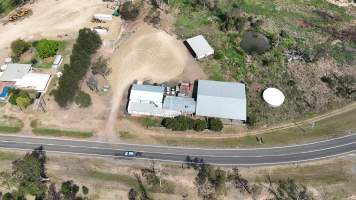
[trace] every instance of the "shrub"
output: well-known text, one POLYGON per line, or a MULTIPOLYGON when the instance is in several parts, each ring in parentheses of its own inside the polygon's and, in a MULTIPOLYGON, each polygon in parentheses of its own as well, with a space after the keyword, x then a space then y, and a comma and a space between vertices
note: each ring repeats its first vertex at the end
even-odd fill
POLYGON ((9 101, 12 105, 16 105, 17 106, 21 109, 26 109, 28 105, 30 105, 32 102, 32 100, 28 92, 22 90, 16 89, 14 89, 10 91, 11 95, 9 99, 9 101))
POLYGON ((15 61, 18 60, 19 57, 30 48, 30 44, 23 40, 19 39, 16 40, 11 43, 11 47, 13 54, 13 58, 15 58, 15 61))
POLYGON ((219 132, 222 131, 223 127, 223 124, 221 120, 216 118, 210 118, 209 121, 209 129, 215 131, 219 132))
POLYGON ((162 124, 166 127, 166 128, 171 129, 174 131, 185 131, 189 129, 190 129, 191 125, 190 127, 191 121, 192 119, 189 118, 184 116, 178 116, 171 119, 167 118, 164 119, 162 124))
POLYGON ((87 187, 83 185, 82 187, 82 191, 84 195, 86 195, 90 192, 89 191, 88 187, 87 187))
POLYGON ((43 39, 35 43, 35 47, 40 58, 45 58, 50 57, 56 55, 57 51, 58 51, 60 44, 60 42, 59 41, 43 39))
POLYGON ((79 91, 75 98, 75 103, 78 105, 83 108, 88 107, 92 104, 90 95, 82 91, 79 91))
POLYGON ((183 116, 176 116, 178 117, 170 118, 164 118, 162 121, 162 125, 168 129, 172 129, 174 131, 184 131, 189 130, 202 131, 207 128, 207 124, 205 120, 201 120, 199 119, 195 120, 189 117, 183 116))
POLYGON ((136 19, 139 14, 139 7, 140 6, 136 5, 130 1, 126 1, 122 6, 121 11, 121 16, 124 20, 128 20, 132 21, 136 19))
POLYGON ((9 103, 13 105, 16 105, 16 100, 19 95, 20 90, 18 89, 11 89, 9 93, 11 94, 9 95, 11 95, 9 99, 9 103))
POLYGON ((147 128, 151 127, 155 127, 159 126, 160 122, 158 119, 157 119, 146 117, 144 118, 143 118, 141 122, 142 124, 143 125, 147 128))
POLYGON ((202 131, 206 129, 207 127, 207 122, 204 120, 199 119, 195 120, 194 126, 194 130, 197 131, 202 131))

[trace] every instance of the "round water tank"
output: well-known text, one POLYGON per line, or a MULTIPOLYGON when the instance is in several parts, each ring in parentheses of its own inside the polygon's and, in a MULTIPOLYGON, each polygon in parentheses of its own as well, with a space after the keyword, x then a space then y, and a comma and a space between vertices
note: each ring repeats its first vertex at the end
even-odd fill
POLYGON ((266 103, 273 107, 277 107, 281 106, 284 102, 285 101, 285 97, 283 93, 283 92, 276 88, 268 88, 263 92, 262 96, 266 103))

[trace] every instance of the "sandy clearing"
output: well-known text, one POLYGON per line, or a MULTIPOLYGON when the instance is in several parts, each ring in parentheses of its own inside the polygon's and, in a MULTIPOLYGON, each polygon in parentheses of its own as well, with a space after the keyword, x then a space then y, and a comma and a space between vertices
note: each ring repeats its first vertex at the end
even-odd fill
POLYGON ((163 31, 155 29, 153 27, 146 25, 142 25, 127 41, 123 43, 117 51, 113 55, 109 63, 109 65, 113 70, 109 80, 113 88, 114 93, 111 110, 105 130, 105 134, 99 134, 109 139, 115 138, 116 135, 114 129, 122 99, 129 85, 133 83, 134 80, 151 80, 158 83, 170 80, 182 74, 185 68, 188 67, 191 62, 192 57, 181 42, 163 31))
POLYGON ((68 34, 70 38, 74 38, 77 32, 80 28, 84 27, 89 23, 92 16, 95 12, 105 11, 106 7, 101 0, 63 0, 59 1, 55 0, 39 0, 31 6, 34 14, 20 21, 14 23, 10 23, 6 25, 0 25, 0 61, 2 61, 3 57, 7 56, 10 43, 17 38, 30 39, 34 39, 40 37, 54 38, 60 35, 68 34))

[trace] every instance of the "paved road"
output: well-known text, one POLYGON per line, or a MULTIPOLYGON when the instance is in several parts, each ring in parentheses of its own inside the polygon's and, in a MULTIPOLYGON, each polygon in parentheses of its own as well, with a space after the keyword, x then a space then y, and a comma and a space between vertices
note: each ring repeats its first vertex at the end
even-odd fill
POLYGON ((35 137, 11 136, 0 134, 0 148, 13 149, 30 150, 42 145, 46 151, 76 154, 80 154, 94 156, 105 156, 110 157, 123 158, 124 152, 128 150, 142 152, 142 155, 135 159, 156 160, 174 162, 184 162, 187 156, 194 158, 196 157, 202 159, 207 163, 216 165, 237 166, 255 166, 272 165, 296 163, 316 160, 339 156, 351 153, 356 151, 356 134, 354 134, 338 138, 300 145, 292 146, 269 148, 245 149, 210 149, 184 148, 160 146, 155 146, 131 144, 114 144, 76 140, 54 139, 35 137))

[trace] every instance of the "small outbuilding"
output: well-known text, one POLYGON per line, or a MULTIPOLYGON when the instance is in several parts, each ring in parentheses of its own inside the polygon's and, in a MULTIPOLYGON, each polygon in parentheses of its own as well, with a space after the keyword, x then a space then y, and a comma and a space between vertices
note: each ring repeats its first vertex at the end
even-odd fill
POLYGON ((101 21, 110 21, 114 18, 113 17, 112 15, 104 14, 94 14, 94 18, 101 21))
POLYGON ((56 56, 53 63, 52 68, 57 70, 61 64, 63 60, 63 57, 60 55, 56 55, 56 56))
POLYGON ((187 39, 185 42, 185 44, 192 54, 192 55, 198 59, 198 60, 209 56, 214 54, 214 50, 210 45, 203 35, 199 35, 192 38, 187 39))
POLYGON ((197 97, 196 114, 198 116, 220 118, 229 120, 233 120, 246 121, 247 117, 246 111, 247 113, 246 105, 247 107, 246 98, 245 84, 239 83, 227 82, 204 80, 199 80, 198 83, 197 97))

